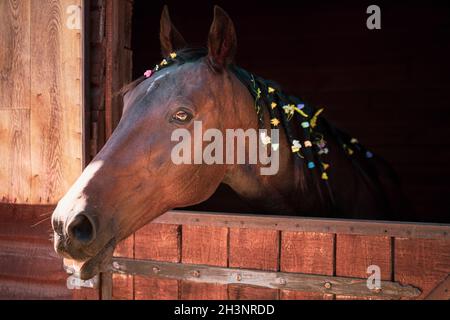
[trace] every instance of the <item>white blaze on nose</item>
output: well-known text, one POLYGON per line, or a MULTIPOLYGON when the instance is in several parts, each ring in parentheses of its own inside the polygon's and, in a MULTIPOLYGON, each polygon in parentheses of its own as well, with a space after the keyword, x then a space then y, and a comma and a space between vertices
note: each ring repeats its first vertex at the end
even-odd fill
POLYGON ((73 215, 83 211, 86 206, 86 199, 84 191, 93 177, 95 176, 99 169, 103 166, 104 162, 102 161, 94 161, 87 166, 80 176, 70 188, 68 191, 58 203, 58 204, 54 212, 58 212, 61 218, 60 219, 64 221, 68 221, 73 215))

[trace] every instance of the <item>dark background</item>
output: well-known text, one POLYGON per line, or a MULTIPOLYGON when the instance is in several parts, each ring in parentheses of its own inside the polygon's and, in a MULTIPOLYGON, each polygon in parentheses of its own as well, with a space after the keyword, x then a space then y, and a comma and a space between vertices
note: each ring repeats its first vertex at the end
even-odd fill
MULTIPOLYGON (((448 185, 450 174, 449 128, 450 99, 450 6, 444 2, 335 2, 292 2, 275 1, 264 3, 260 1, 151 1, 135 0, 133 27, 134 77, 138 77, 161 60, 159 41, 159 20, 163 5, 168 4, 173 22, 189 43, 204 46, 213 16, 213 5, 217 4, 226 10, 234 21, 238 37, 237 63, 255 74, 278 81, 287 90, 316 105, 325 107, 325 117, 360 140, 363 144, 383 157, 393 166, 402 180, 405 192, 416 212, 426 221, 448 222, 450 218, 450 189, 448 185), (372 3, 381 7, 381 30, 370 30, 366 28, 367 8, 372 3)), ((194 208, 208 210, 253 212, 222 186, 213 199, 194 208)))

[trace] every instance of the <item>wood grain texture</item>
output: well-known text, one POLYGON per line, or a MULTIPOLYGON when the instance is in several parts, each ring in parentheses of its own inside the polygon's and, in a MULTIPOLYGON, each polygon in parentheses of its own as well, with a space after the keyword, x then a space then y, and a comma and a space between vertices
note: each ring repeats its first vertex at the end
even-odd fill
POLYGON ((29 202, 31 194, 31 172, 30 149, 30 111, 25 109, 0 109, 0 153, 1 157, 0 166, 0 201, 12 203, 25 203, 29 202))
POLYGON ((227 245, 228 229, 224 228, 200 226, 182 226, 182 263, 203 264, 218 266, 227 266, 227 245))
POLYGON ((30 179, 31 175, 30 156, 30 76, 30 0, 19 1, 15 0, 5 0, 0 2, 0 123, 0 201, 14 203, 25 203, 29 201, 30 195, 30 179))
POLYGON ((30 10, 30 4, 31 0, 4 0, 0 2, 0 69, 0 109, 30 109, 30 10))
POLYGON ((406 284, 412 285, 422 290, 422 294, 417 298, 423 299, 450 274, 450 241, 444 240, 408 239, 395 239, 395 281, 406 284))
POLYGON ((70 5, 81 5, 81 0, 50 0, 46 1, 31 1, 31 75, 31 111, 30 127, 31 133, 31 168, 32 172, 31 203, 56 203, 81 173, 82 165, 82 89, 81 85, 82 55, 81 30, 74 30, 67 27, 67 20, 69 16, 66 12, 70 5))
MULTIPOLYGON (((132 300, 134 297, 134 276, 126 274, 112 274, 112 299, 117 300, 132 300)), ((121 257, 134 258, 134 247, 135 235, 133 234, 118 244, 114 252, 114 256, 121 257)))
POLYGON ((42 223, 36 224, 49 216, 54 208, 53 206, 43 206, 0 204, 0 299, 99 299, 99 289, 68 290, 66 282, 69 275, 63 269, 62 258, 57 255, 49 238, 51 226, 49 221, 45 219, 42 223))
POLYGON ((289 290, 280 290, 280 299, 283 300, 331 300, 335 299, 335 295, 333 294, 325 294, 318 292, 297 291, 289 290))
MULTIPOLYGON (((151 259, 160 261, 175 262, 179 262, 181 258, 180 254, 181 226, 151 223, 136 231, 135 238, 135 259, 151 259)), ((177 299, 179 288, 177 280, 152 278, 139 276, 135 276, 135 298, 141 300, 177 299)))
POLYGON ((341 277, 321 275, 313 275, 298 273, 290 273, 274 271, 263 271, 251 269, 229 268, 202 265, 186 264, 145 260, 138 260, 119 258, 114 258, 113 262, 114 268, 114 272, 157 277, 167 279, 181 280, 203 284, 216 284, 239 285, 256 286, 264 288, 302 291, 311 292, 319 292, 325 294, 351 295, 358 296, 374 296, 390 298, 411 297, 419 296, 420 291, 414 287, 401 285, 397 283, 389 281, 381 281, 382 291, 371 290, 367 286, 366 279, 347 277, 341 277))
POLYGON ((309 232, 382 236, 413 238, 442 239, 450 239, 450 225, 446 224, 426 223, 414 223, 366 220, 322 218, 315 218, 288 216, 236 214, 220 212, 204 212, 181 210, 172 210, 155 219, 156 223, 208 226, 252 229, 273 230, 300 232, 309 232))
POLYGON ((130 50, 131 32, 131 20, 132 4, 128 1, 112 0, 106 2, 106 23, 105 27, 106 37, 106 64, 105 109, 105 121, 106 137, 109 138, 120 119, 122 110, 122 100, 116 94, 123 86, 131 81, 132 77, 132 51, 130 50))
MULTIPOLYGON (((311 274, 333 275, 334 269, 334 235, 327 233, 290 232, 282 232, 281 246, 280 267, 281 271, 286 272, 295 272, 311 274)), ((280 294, 281 299, 295 300, 302 299, 309 300, 328 299, 332 299, 334 295, 306 292, 297 292, 286 290, 282 290, 280 294)))
POLYGON ((165 279, 151 278, 147 277, 135 276, 135 300, 178 300, 178 280, 165 279))
POLYGON ((381 280, 390 280, 392 268, 391 259, 391 241, 389 237, 379 237, 338 234, 337 236, 336 251, 336 276, 343 276, 364 278, 368 278, 367 268, 371 265, 376 265, 381 268, 381 280))
POLYGON ((170 225, 151 223, 136 231, 135 238, 135 259, 150 259, 171 262, 180 262, 180 237, 181 227, 177 225, 170 225))
POLYGON ((278 300, 278 290, 271 289, 251 286, 237 285, 228 285, 228 299, 233 300, 278 300))
POLYGON ((226 285, 206 283, 197 283, 189 281, 181 281, 180 296, 181 300, 227 300, 228 298, 227 286, 226 285))
MULTIPOLYGON (((192 264, 202 264, 216 266, 227 266, 228 228, 196 226, 182 226, 182 262, 192 264)), ((208 299, 226 299, 228 295, 226 285, 213 284, 195 283, 187 281, 181 281, 181 299, 195 299, 199 298, 208 299)))
POLYGON ((281 271, 288 272, 297 272, 311 274, 333 275, 333 252, 334 234, 318 233, 288 232, 282 232, 281 249, 281 261, 280 263, 281 271))
MULTIPOLYGON (((275 230, 246 229, 230 228, 229 251, 229 267, 247 268, 263 270, 278 270, 279 264, 278 258, 279 252, 279 232, 275 230)), ((241 286, 230 286, 229 291, 232 296, 239 297, 243 299, 254 299, 266 297, 278 297, 278 290, 272 289, 245 288, 241 286)))
POLYGON ((23 279, 13 280, 6 278, 0 277, 0 299, 9 300, 56 300, 54 299, 63 300, 72 300, 72 295, 63 282, 46 282, 24 281, 23 279))
MULTIPOLYGON (((338 234, 336 241, 336 275, 340 276, 364 278, 368 278, 367 268, 371 265, 376 265, 380 267, 381 275, 381 280, 390 280, 392 273, 392 256, 391 237, 350 235, 338 234)), ((361 299, 354 296, 348 296, 340 295, 335 298, 344 300, 353 299, 361 299)), ((379 297, 365 297, 362 299, 379 299, 379 297)))
POLYGON ((233 267, 257 269, 262 270, 269 270, 276 271, 278 267, 279 237, 278 231, 274 230, 242 229, 231 228, 230 229, 229 267, 233 267))

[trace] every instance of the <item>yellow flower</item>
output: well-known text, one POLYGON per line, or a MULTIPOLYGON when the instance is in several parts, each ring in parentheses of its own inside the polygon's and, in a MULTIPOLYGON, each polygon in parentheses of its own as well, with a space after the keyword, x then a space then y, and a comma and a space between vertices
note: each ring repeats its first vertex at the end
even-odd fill
POLYGON ((294 110, 303 116, 303 117, 308 118, 308 116, 305 112, 294 105, 291 105, 293 109, 294 110))
POLYGON ((277 118, 272 118, 274 119, 270 119, 272 120, 270 121, 272 125, 277 126, 281 123, 280 122, 277 118))
POLYGON ((162 66, 169 64, 168 63, 166 59, 163 59, 161 63, 159 64, 162 66))
POLYGON ((324 108, 319 109, 316 113, 315 113, 310 122, 311 127, 314 128, 317 124, 317 120, 319 115, 323 112, 324 108))
POLYGON ((282 107, 284 110, 284 111, 287 115, 288 120, 289 120, 293 117, 294 111, 293 105, 286 105, 282 107))
POLYGON ((352 149, 348 148, 347 151, 349 155, 352 155, 354 152, 352 149))
POLYGON ((178 56, 177 55, 175 52, 171 52, 173 53, 170 53, 170 57, 173 59, 174 59, 178 56))
POLYGON ((269 86, 268 89, 268 93, 272 93, 275 92, 275 89, 269 86))
POLYGON ((323 172, 321 178, 324 180, 328 180, 328 176, 326 172, 323 172))
POLYGON ((326 170, 329 168, 329 164, 325 163, 322 163, 323 169, 326 170))
POLYGON ((274 102, 271 103, 271 108, 274 109, 277 107, 277 104, 274 102))

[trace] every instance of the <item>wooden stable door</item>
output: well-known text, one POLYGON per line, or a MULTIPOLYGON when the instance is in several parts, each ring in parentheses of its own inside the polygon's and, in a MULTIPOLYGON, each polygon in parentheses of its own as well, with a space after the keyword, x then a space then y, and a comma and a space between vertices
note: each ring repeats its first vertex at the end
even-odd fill
POLYGON ((83 57, 82 40, 83 30, 82 0, 48 0, 44 1, 22 0, 0 0, 0 189, 0 202, 31 204, 55 204, 81 173, 83 162, 83 134, 82 130, 83 98, 83 57))

